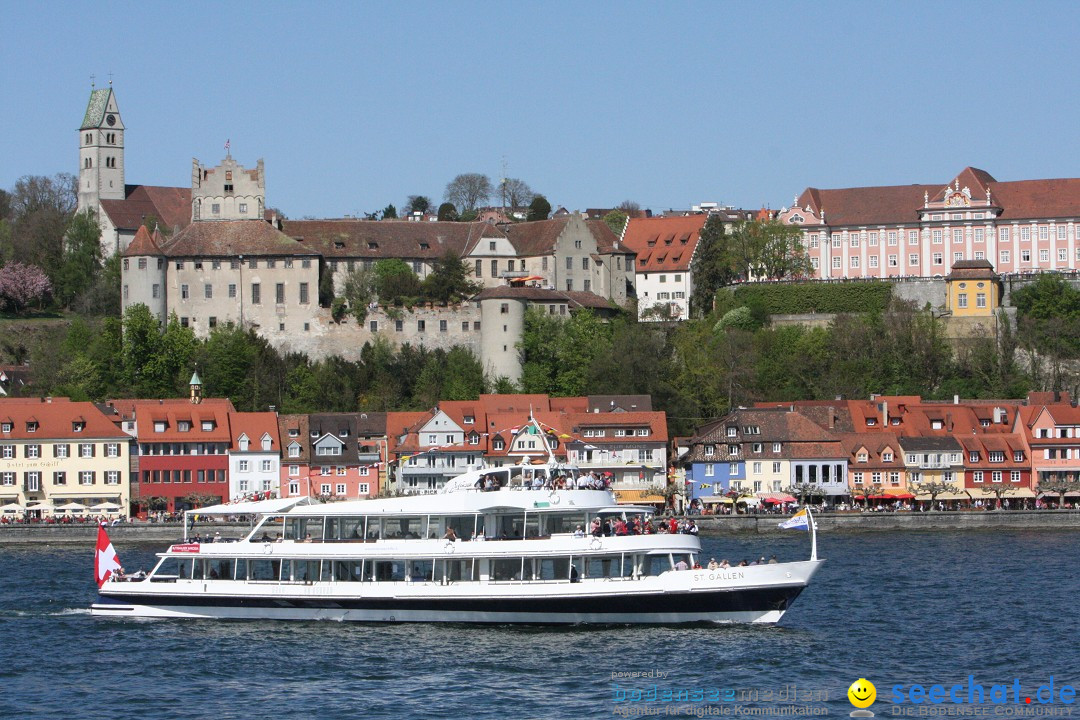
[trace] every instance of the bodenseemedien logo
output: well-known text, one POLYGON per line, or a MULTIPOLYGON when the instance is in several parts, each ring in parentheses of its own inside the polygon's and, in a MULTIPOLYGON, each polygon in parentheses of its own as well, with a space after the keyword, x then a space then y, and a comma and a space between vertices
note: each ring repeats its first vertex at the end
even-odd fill
POLYGON ((876 688, 871 682, 864 678, 859 678, 848 689, 848 697, 850 702, 856 709, 850 713, 850 717, 869 718, 874 717, 874 713, 866 709, 873 704, 876 698, 876 688))

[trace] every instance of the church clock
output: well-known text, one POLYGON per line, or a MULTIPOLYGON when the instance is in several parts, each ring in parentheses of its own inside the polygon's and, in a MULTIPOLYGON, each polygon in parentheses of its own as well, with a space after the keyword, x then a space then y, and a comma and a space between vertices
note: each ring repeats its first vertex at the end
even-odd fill
POLYGON ((106 118, 106 121, 109 126, 111 126, 115 125, 116 119, 116 118, 114 114, 108 114, 106 118))

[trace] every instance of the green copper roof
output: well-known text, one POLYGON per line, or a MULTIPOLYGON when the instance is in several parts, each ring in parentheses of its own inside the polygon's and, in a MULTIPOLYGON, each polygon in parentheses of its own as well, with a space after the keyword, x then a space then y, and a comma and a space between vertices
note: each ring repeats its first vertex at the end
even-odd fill
POLYGON ((202 383, 196 371, 193 374, 189 383, 189 385, 201 385, 202 383))
POLYGON ((92 91, 83 122, 80 129, 86 129, 100 127, 103 121, 105 112, 111 92, 111 88, 105 88, 103 89, 96 89, 92 91))

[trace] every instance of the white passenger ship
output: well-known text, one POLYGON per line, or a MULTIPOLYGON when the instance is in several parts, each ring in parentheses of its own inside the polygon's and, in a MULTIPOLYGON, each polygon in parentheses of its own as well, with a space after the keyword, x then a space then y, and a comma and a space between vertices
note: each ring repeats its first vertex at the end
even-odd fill
POLYGON ((476 470, 454 479, 438 494, 322 504, 299 504, 297 500, 218 506, 218 514, 257 513, 261 519, 240 542, 184 543, 171 546, 145 579, 112 577, 102 585, 92 614, 132 617, 239 618, 354 621, 569 624, 590 623, 773 623, 779 621, 819 568, 814 541, 810 560, 702 570, 698 536, 690 534, 592 534, 595 519, 601 528, 638 517, 650 519, 652 507, 617 506, 611 490, 556 488, 578 486, 576 469, 549 463, 476 470))

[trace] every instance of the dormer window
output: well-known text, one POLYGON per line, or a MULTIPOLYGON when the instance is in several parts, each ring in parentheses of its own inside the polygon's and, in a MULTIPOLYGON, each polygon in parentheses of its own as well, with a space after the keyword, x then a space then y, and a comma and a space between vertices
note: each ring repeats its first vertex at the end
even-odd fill
POLYGON ((427 250, 431 247, 428 243, 422 242, 420 243, 419 244, 419 248, 422 250, 427 250))
POLYGON ((884 451, 882 454, 882 462, 893 462, 894 457, 892 451, 884 451))
POLYGON ((289 448, 289 458, 298 458, 300 455, 300 446, 297 444, 292 444, 289 448))
POLYGON ((494 450, 501 451, 505 449, 505 441, 501 437, 497 437, 493 442, 493 446, 494 450))
POLYGON ((976 451, 970 451, 969 454, 969 462, 974 463, 979 462, 979 453, 976 451))
POLYGON ((469 445, 479 445, 479 435, 475 433, 471 433, 469 437, 469 445))
POLYGON ((201 423, 201 430, 204 432, 209 432, 214 430, 215 424, 213 420, 202 420, 201 423))
POLYGON ((378 248, 378 243, 376 242, 369 242, 368 245, 368 249, 371 250, 377 250, 378 248))
POLYGON ((85 428, 85 422, 81 421, 72 421, 72 431, 77 433, 81 433, 85 428))
POLYGON ((154 421, 154 432, 165 432, 167 427, 166 421, 162 420, 154 421))
POLYGON ((939 430, 943 429, 943 421, 939 419, 936 419, 931 421, 931 426, 933 430, 939 430))
POLYGON ((179 420, 177 426, 177 430, 180 432, 189 432, 192 426, 190 420, 179 420))
POLYGON ((997 463, 1001 463, 1005 461, 1005 453, 1002 451, 989 451, 988 458, 989 462, 997 463))
POLYGON ((270 450, 272 445, 272 439, 268 436, 264 436, 261 441, 262 450, 270 450))
POLYGON ((705 444, 703 451, 705 456, 710 457, 714 455, 715 451, 715 446, 711 444, 705 444))
POLYGON ((342 241, 335 241, 334 244, 335 249, 344 249, 345 245, 346 244, 342 241))
POLYGON ((289 437, 294 438, 299 436, 299 432, 298 428, 289 428, 287 432, 289 437))
POLYGON ((38 429, 39 425, 37 421, 28 421, 26 424, 26 432, 31 433, 35 433, 38 429))
POLYGON ((466 415, 463 420, 465 424, 470 425, 475 423, 475 417, 470 415, 466 415))
POLYGON ((12 422, 4 422, 0 424, 0 430, 4 433, 12 433, 12 422))
POLYGON ((989 427, 991 423, 989 419, 981 419, 979 424, 983 427, 989 427))
POLYGON ((1016 450, 1013 455, 1014 459, 1014 462, 1024 462, 1024 453, 1020 450, 1016 450))
POLYGON ((877 424, 877 422, 876 418, 868 417, 866 419, 866 425, 869 426, 873 426, 877 424))
POLYGON ((753 443, 752 446, 752 451, 755 453, 761 453, 763 449, 763 445, 760 443, 753 443))
POLYGON ((348 432, 348 428, 341 428, 343 429, 339 429, 339 434, 338 432, 339 437, 346 438, 347 438, 349 434, 348 432))
POLYGON ((249 448, 249 440, 246 436, 242 436, 244 437, 239 438, 238 444, 240 452, 246 452, 249 448))
POLYGON ((866 463, 868 459, 868 454, 864 451, 857 454, 857 462, 862 463, 866 463))
POLYGON ((733 426, 729 426, 731 427, 727 427, 726 432, 727 437, 731 438, 736 437, 737 433, 737 428, 733 426))
POLYGON ((728 454, 732 456, 736 456, 739 454, 740 446, 736 444, 728 445, 728 454))

